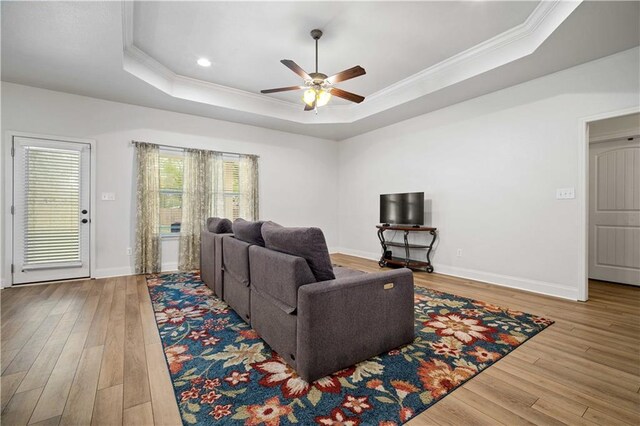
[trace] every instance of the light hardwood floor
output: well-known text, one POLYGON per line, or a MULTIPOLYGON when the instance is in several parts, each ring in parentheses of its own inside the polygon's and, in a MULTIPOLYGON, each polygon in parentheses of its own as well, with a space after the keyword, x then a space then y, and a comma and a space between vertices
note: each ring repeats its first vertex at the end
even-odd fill
MULTIPOLYGON (((2 425, 34 424, 43 425, 69 424, 80 425, 152 424, 177 425, 181 423, 144 280, 141 275, 6 289, 0 293, 2 305, 2 425)), ((640 289, 599 282, 591 282, 589 303, 577 303, 437 274, 415 273, 415 283, 419 285, 555 319, 556 323, 411 421, 409 425, 554 424, 640 424, 640 289)), ((342 255, 333 255, 335 263, 367 271, 380 270, 375 262, 342 255)))

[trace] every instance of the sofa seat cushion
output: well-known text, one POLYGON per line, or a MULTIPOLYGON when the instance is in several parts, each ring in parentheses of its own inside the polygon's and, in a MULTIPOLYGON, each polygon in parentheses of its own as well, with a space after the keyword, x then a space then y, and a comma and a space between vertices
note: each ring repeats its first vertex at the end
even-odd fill
POLYGON ((264 239, 266 248, 277 251, 304 258, 307 262, 311 270, 317 281, 323 281, 335 279, 334 273, 325 238, 322 232, 319 228, 312 227, 306 228, 295 228, 283 227, 272 222, 265 222, 262 227, 262 235, 264 239))
POLYGON ((214 233, 218 234, 227 233, 232 233, 232 224, 230 220, 225 218, 211 217, 207 219, 207 227, 208 231, 214 233))
POLYGON ((365 272, 340 266, 334 266, 333 268, 334 274, 336 279, 345 278, 349 277, 362 275, 366 274, 365 272))
POLYGON ((252 222, 239 218, 233 222, 232 227, 233 232, 236 238, 250 244, 255 244, 263 247, 265 246, 265 242, 262 236, 262 231, 263 221, 252 222))

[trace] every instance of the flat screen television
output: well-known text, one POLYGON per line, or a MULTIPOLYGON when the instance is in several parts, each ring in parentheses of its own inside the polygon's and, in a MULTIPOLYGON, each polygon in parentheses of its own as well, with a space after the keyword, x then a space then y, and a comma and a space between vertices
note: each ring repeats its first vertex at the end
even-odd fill
POLYGON ((380 223, 385 224, 420 225, 424 225, 424 192, 417 192, 413 193, 380 194, 380 223))

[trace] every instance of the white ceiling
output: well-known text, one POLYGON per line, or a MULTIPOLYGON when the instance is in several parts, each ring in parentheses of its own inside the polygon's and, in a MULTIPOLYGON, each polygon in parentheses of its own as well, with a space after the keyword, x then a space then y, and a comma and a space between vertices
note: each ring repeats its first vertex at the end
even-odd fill
MULTIPOLYGON (((399 5, 391 3, 317 2, 208 2, 200 3, 146 2, 136 3, 133 15, 133 44, 177 74, 255 93, 263 89, 301 84, 302 79, 279 63, 281 59, 292 59, 308 72, 314 71, 314 40, 309 36, 310 29, 319 28, 325 33, 319 42, 319 71, 331 75, 356 65, 362 65, 369 74, 340 84, 341 88, 367 96, 482 42, 524 22, 539 2, 476 2, 416 2, 399 5), (212 60, 211 68, 202 68, 195 63, 200 56, 212 60)), ((300 91, 268 95, 300 104, 300 91)))
POLYGON ((244 3, 139 3, 127 11, 121 2, 2 2, 2 80, 11 82, 198 115, 339 140, 556 71, 640 45, 640 2, 584 2, 561 18, 530 51, 511 42, 512 52, 482 69, 425 90, 424 70, 432 70, 451 62, 451 56, 522 27, 536 11, 536 2, 468 2, 426 3, 406 2, 244 3), (313 42, 307 31, 318 26, 326 32, 320 42, 320 71, 330 74, 357 64, 367 68, 367 75, 339 86, 371 98, 359 105, 325 107, 318 115, 301 112, 298 96, 274 98, 252 94, 260 89, 297 84, 300 78, 279 63, 280 58, 293 59, 310 72, 313 65, 313 42), (200 55, 210 57, 214 64, 209 70, 197 67, 194 62, 200 55), (407 98, 397 91, 404 84, 415 96, 407 98), (162 80, 165 76, 183 77, 180 81, 162 80), (127 57, 127 46, 134 50, 133 61, 127 57))

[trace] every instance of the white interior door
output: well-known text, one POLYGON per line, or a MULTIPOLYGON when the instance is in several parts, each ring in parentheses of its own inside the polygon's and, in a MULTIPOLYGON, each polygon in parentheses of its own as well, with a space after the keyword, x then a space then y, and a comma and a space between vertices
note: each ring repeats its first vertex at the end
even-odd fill
POLYGON ((91 146, 87 144, 21 137, 14 137, 13 142, 13 207, 13 284, 90 277, 90 152, 91 146))
POLYGON ((633 140, 623 140, 590 144, 590 225, 589 278, 640 286, 640 137, 633 140))

